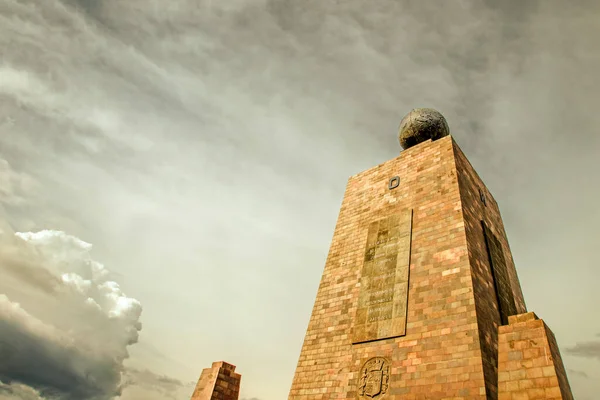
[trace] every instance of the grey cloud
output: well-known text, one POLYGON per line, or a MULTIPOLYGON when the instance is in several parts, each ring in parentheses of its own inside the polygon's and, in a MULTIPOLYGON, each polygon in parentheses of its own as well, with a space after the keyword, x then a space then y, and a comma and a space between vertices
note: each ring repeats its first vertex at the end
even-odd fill
POLYGON ((139 386, 163 398, 177 399, 178 398, 176 394, 179 390, 186 387, 193 386, 193 383, 184 383, 177 379, 164 375, 160 375, 146 369, 140 370, 132 368, 127 368, 125 375, 124 388, 131 385, 139 386))
POLYGON ((116 389, 120 381, 120 371, 114 368, 114 361, 96 354, 90 349, 76 347, 66 336, 62 337, 54 328, 45 324, 29 315, 16 304, 9 302, 5 296, 0 295, 0 354, 2 361, 0 368, 0 380, 8 383, 17 382, 38 389, 44 397, 56 397, 67 400, 88 399, 109 399, 120 392, 116 389))
POLYGON ((79 9, 91 14, 93 14, 101 9, 104 0, 62 0, 66 4, 71 5, 77 9, 79 9))
POLYGON ((124 296, 116 283, 107 280, 109 274, 102 265, 89 258, 90 245, 62 232, 45 231, 37 233, 17 233, 15 237, 7 237, 7 231, 0 235, 0 270, 5 278, 0 285, 0 291, 11 295, 0 294, 0 380, 6 384, 5 392, 29 388, 47 399, 68 400, 101 400, 110 399, 121 393, 121 375, 124 370, 123 361, 128 357, 127 346, 137 342, 141 307, 137 301, 124 296), (23 291, 23 284, 29 284, 34 291, 23 291), (11 296, 21 299, 18 304, 11 296))
POLYGON ((11 384, 7 384, 0 381, 0 400, 49 400, 43 398, 38 391, 28 386, 16 383, 11 384))
POLYGON ((584 378, 589 378, 589 374, 584 371, 571 369, 568 369, 567 372, 571 375, 572 375, 584 378))
POLYGON ((22 203, 26 202, 32 197, 36 184, 34 179, 28 174, 20 172, 16 172, 6 160, 0 158, 0 204, 14 206, 22 205, 22 203))
POLYGON ((600 341, 589 341, 585 342, 580 342, 571 347, 566 348, 565 351, 568 354, 579 357, 595 359, 600 360, 600 341))
POLYGON ((12 229, 10 228, 0 234, 0 270, 4 273, 13 275, 20 283, 28 285, 46 293, 54 293, 61 284, 60 279, 51 272, 41 266, 40 260, 35 251, 13 235, 12 229))

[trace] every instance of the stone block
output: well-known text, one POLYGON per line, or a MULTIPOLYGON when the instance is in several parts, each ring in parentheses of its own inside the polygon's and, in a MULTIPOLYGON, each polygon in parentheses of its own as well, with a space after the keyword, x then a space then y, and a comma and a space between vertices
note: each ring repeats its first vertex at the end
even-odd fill
MULTIPOLYGON (((533 312, 512 316, 508 320, 513 330, 499 329, 499 342, 508 342, 511 348, 524 348, 523 353, 524 359, 517 362, 507 362, 499 364, 498 375, 503 378, 503 385, 498 386, 500 398, 509 395, 513 398, 546 399, 553 399, 572 400, 573 398, 561 357, 555 342, 554 337, 550 330, 541 319, 537 318, 533 312), (520 333, 517 337, 514 333, 520 333)), ((500 348, 499 359, 510 358, 514 351, 500 348)))
POLYGON ((203 370, 190 400, 238 400, 240 387, 241 378, 240 374, 235 373, 235 366, 231 364, 221 361, 212 363, 212 368, 207 368, 203 370))

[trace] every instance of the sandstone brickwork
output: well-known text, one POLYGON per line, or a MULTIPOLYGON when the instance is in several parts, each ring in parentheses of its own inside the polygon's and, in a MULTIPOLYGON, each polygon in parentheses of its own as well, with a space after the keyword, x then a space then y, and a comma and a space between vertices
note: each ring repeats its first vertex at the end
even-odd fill
POLYGON ((203 370, 195 389, 190 400, 238 400, 241 380, 241 375, 235 372, 235 366, 222 361, 218 362, 213 362, 212 367, 203 370))
POLYGON ((498 399, 498 330, 504 316, 525 313, 526 308, 497 204, 451 136, 433 141, 429 140, 401 152, 400 156, 354 176, 349 179, 290 392, 289 400, 328 399, 410 400, 419 399, 498 399), (410 236, 405 235, 405 229, 386 229, 388 221, 403 220, 403 215, 411 215, 410 236), (408 288, 407 293, 386 297, 382 295, 386 289, 383 278, 396 279, 396 291, 408 288), (407 274, 400 263, 404 259, 405 237, 410 237, 407 274), (360 343, 355 334, 357 329, 367 330, 358 336, 369 340, 360 343), (365 321, 365 311, 368 324, 357 326, 357 320, 365 321), (372 226, 377 220, 380 226, 376 231, 372 226), (401 252, 395 259, 394 251, 401 252))
POLYGON ((458 176, 462 210, 465 224, 464 232, 469 254, 470 274, 473 286, 482 359, 487 391, 489 398, 497 399, 497 369, 498 327, 502 322, 492 273, 493 269, 488 247, 486 243, 486 227, 500 244, 503 252, 516 313, 523 313, 527 311, 504 228, 498 205, 463 153, 458 146, 454 144, 454 153, 458 176))
POLYGON ((499 332, 499 369, 498 378, 499 400, 534 400, 538 399, 559 400, 572 400, 573 398, 557 344, 553 334, 544 322, 533 313, 527 313, 509 317, 509 325, 501 326, 499 332))

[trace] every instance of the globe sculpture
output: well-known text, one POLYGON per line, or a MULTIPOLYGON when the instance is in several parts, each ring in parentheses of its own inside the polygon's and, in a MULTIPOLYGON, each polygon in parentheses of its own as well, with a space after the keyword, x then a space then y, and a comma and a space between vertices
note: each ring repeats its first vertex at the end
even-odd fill
POLYGON ((418 144, 428 140, 436 140, 449 135, 449 128, 445 118, 441 113, 433 109, 427 108, 417 108, 409 112, 401 121, 399 131, 399 141, 403 149, 407 149, 418 144))

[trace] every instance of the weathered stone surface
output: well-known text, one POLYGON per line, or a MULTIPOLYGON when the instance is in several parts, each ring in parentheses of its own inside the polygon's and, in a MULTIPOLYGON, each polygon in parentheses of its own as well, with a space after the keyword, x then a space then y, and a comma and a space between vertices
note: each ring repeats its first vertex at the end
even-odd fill
POLYGON ((359 374, 359 383, 357 396, 359 400, 377 400, 384 397, 388 393, 391 370, 390 361, 382 357, 374 357, 363 364, 359 374))
POLYGON ((412 215, 412 210, 402 210, 404 212, 370 223, 361 276, 357 310, 354 317, 353 332, 353 343, 357 343, 405 335, 408 288, 409 263, 412 215))
POLYGON ((427 108, 418 108, 411 111, 401 120, 399 132, 399 140, 403 149, 407 149, 418 144, 428 140, 436 140, 449 135, 449 128, 446 120, 441 113, 433 109, 427 108))
POLYGON ((238 400, 240 387, 241 375, 235 372, 235 366, 222 361, 218 362, 213 362, 212 367, 203 370, 195 389, 190 400, 238 400))
POLYGON ((560 353, 553 334, 546 324, 533 313, 527 313, 509 317, 509 325, 499 327, 498 352, 498 359, 499 363, 498 372, 499 380, 498 385, 499 399, 541 399, 572 400, 573 398, 560 353))

